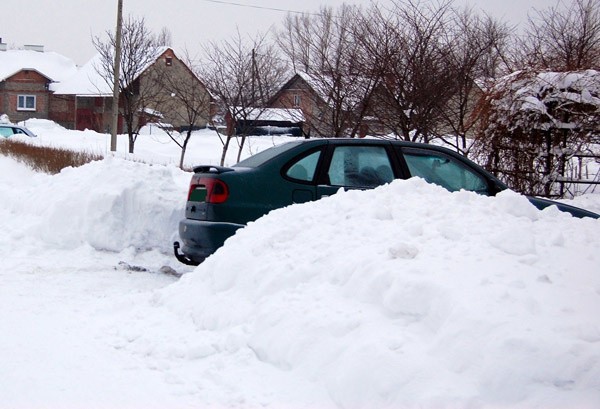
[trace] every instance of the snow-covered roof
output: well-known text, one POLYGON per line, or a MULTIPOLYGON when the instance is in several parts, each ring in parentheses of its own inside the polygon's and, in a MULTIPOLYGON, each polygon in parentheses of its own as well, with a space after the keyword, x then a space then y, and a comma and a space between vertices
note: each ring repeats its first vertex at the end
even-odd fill
POLYGON ((255 108, 244 112, 243 108, 232 108, 231 110, 237 120, 241 119, 252 120, 286 122, 291 122, 295 123, 300 122, 304 122, 305 120, 302 110, 298 109, 274 108, 255 108))
POLYGON ((365 92, 372 87, 374 83, 373 78, 357 75, 347 76, 341 81, 334 81, 334 78, 327 74, 316 75, 300 71, 295 73, 308 84, 322 101, 331 106, 337 97, 331 96, 341 92, 343 95, 344 109, 352 109, 362 103, 364 98, 365 92))
POLYGON ((0 82, 25 69, 34 70, 47 77, 54 82, 60 82, 74 75, 77 71, 77 67, 73 60, 54 52, 41 52, 29 50, 9 50, 5 51, 0 51, 0 82))
POLYGON ((315 76, 303 71, 298 71, 296 74, 306 82, 316 93, 323 101, 327 101, 330 90, 333 86, 331 78, 324 77, 320 79, 315 76))
POLYGON ((112 96, 112 86, 108 84, 106 80, 98 73, 96 67, 100 67, 100 54, 97 54, 83 66, 77 70, 77 72, 69 78, 58 84, 52 84, 50 88, 55 94, 60 95, 98 96, 112 96))
MULTIPOLYGON (((56 95, 99 96, 112 96, 112 84, 109 84, 98 71, 101 70, 101 54, 96 54, 91 60, 78 70, 78 72, 70 78, 58 84, 52 84, 51 89, 56 95)), ((135 77, 136 78, 140 75, 165 52, 170 48, 163 46, 156 49, 155 59, 145 66, 141 68, 135 77)))

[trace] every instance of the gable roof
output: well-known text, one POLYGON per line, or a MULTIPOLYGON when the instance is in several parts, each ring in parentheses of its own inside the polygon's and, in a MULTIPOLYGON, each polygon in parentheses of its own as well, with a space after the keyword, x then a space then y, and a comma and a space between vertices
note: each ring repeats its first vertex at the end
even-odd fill
POLYGON ((77 70, 75 74, 66 80, 60 83, 51 85, 49 89, 58 95, 98 96, 112 96, 112 86, 107 83, 103 77, 99 75, 95 67, 99 66, 100 54, 96 54, 93 58, 77 70))
POLYGON ((285 83, 270 101, 272 103, 278 99, 282 93, 290 89, 295 83, 300 82, 306 85, 308 91, 317 98, 319 103, 323 104, 332 108, 336 101, 336 97, 332 96, 342 91, 342 98, 338 101, 344 101, 345 109, 351 109, 361 103, 364 97, 363 92, 373 84, 369 84, 370 78, 363 76, 350 76, 343 82, 335 81, 333 77, 325 74, 321 75, 316 75, 299 71, 294 74, 292 78, 285 83))
POLYGON ((74 75, 77 71, 77 66, 72 60, 54 52, 41 52, 29 50, 9 50, 5 51, 0 51, 0 82, 23 70, 30 70, 35 71, 46 77, 53 82, 60 82, 74 75))
POLYGON ((302 79, 319 98, 325 103, 329 98, 328 96, 331 88, 332 88, 332 82, 330 78, 326 76, 319 78, 316 76, 302 71, 296 73, 298 77, 302 79))
POLYGON ((296 72, 289 80, 285 82, 276 94, 271 98, 270 103, 278 99, 283 92, 291 88, 292 85, 298 81, 300 81, 306 84, 308 90, 312 93, 324 103, 327 98, 327 93, 319 83, 317 79, 309 74, 304 72, 296 72))
MULTIPOLYGON (((113 95, 112 88, 112 83, 109 84, 103 76, 98 73, 97 67, 101 67, 101 55, 98 53, 82 67, 70 78, 58 84, 52 84, 50 89, 57 95, 70 95, 85 96, 108 97, 113 95)), ((171 50, 169 46, 158 47, 155 51, 155 58, 148 64, 140 69, 140 70, 135 76, 135 80, 162 56, 166 51, 171 50)))

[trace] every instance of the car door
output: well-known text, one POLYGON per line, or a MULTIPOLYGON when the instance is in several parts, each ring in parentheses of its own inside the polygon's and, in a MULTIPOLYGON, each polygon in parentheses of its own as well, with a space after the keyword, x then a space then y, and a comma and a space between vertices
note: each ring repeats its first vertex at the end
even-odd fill
POLYGON ((302 203, 314 200, 316 196, 315 193, 315 180, 317 173, 318 166, 322 157, 323 149, 316 149, 308 152, 296 158, 287 164, 282 170, 283 177, 286 179, 291 191, 291 199, 292 203, 302 203))
POLYGON ((405 163, 411 177, 420 177, 431 183, 439 185, 452 192, 462 190, 470 191, 485 195, 494 195, 503 188, 499 182, 494 180, 482 169, 473 163, 464 158, 448 154, 439 150, 422 148, 403 147, 401 150, 405 163))
POLYGON ((320 179, 321 183, 317 184, 317 198, 328 196, 336 193, 340 188, 349 189, 367 189, 376 187, 393 181, 395 177, 392 162, 390 158, 388 146, 384 144, 350 144, 346 145, 336 144, 331 147, 328 160, 324 161, 320 179))

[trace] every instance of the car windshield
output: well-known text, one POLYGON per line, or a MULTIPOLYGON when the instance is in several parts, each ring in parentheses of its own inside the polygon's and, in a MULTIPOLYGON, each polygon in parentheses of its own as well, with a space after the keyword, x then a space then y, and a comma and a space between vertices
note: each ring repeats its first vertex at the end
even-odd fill
POLYGON ((289 142, 269 148, 263 151, 249 157, 244 160, 238 163, 233 167, 247 167, 252 168, 260 166, 280 154, 301 144, 303 142, 300 141, 296 142, 289 142))

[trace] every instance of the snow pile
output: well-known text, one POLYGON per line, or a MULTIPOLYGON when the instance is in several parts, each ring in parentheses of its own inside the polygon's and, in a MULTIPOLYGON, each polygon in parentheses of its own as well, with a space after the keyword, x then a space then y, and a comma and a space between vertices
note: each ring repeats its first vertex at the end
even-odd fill
MULTIPOLYGON (((37 133, 48 134, 46 133, 52 132, 61 134, 65 134, 67 130, 62 126, 53 121, 48 120, 44 119, 39 119, 35 118, 19 122, 19 126, 20 125, 27 127, 31 129, 35 129, 37 133)), ((67 134, 73 137, 76 131, 69 131, 67 134)))
POLYGON ((18 240, 24 236, 31 237, 53 248, 64 249, 74 249, 86 244, 97 250, 119 252, 130 247, 139 250, 157 249, 168 252, 176 234, 178 221, 182 218, 185 201, 185 190, 189 182, 189 175, 174 167, 153 166, 112 158, 94 162, 77 169, 67 168, 55 176, 34 173, 13 161, 0 156, 8 170, 0 179, 0 189, 3 199, 3 210, 21 216, 8 221, 14 224, 14 229, 6 229, 5 240, 18 240))
POLYGON ((181 388, 196 391, 203 404, 228 407, 288 407, 405 408, 496 407, 591 408, 600 406, 600 284, 599 267, 600 220, 576 219, 551 208, 539 213, 524 197, 507 191, 492 199, 465 192, 451 193, 416 179, 364 192, 344 192, 320 201, 276 210, 240 231, 201 266, 155 296, 112 331, 115 345, 154 361, 151 365, 177 377, 181 388))

